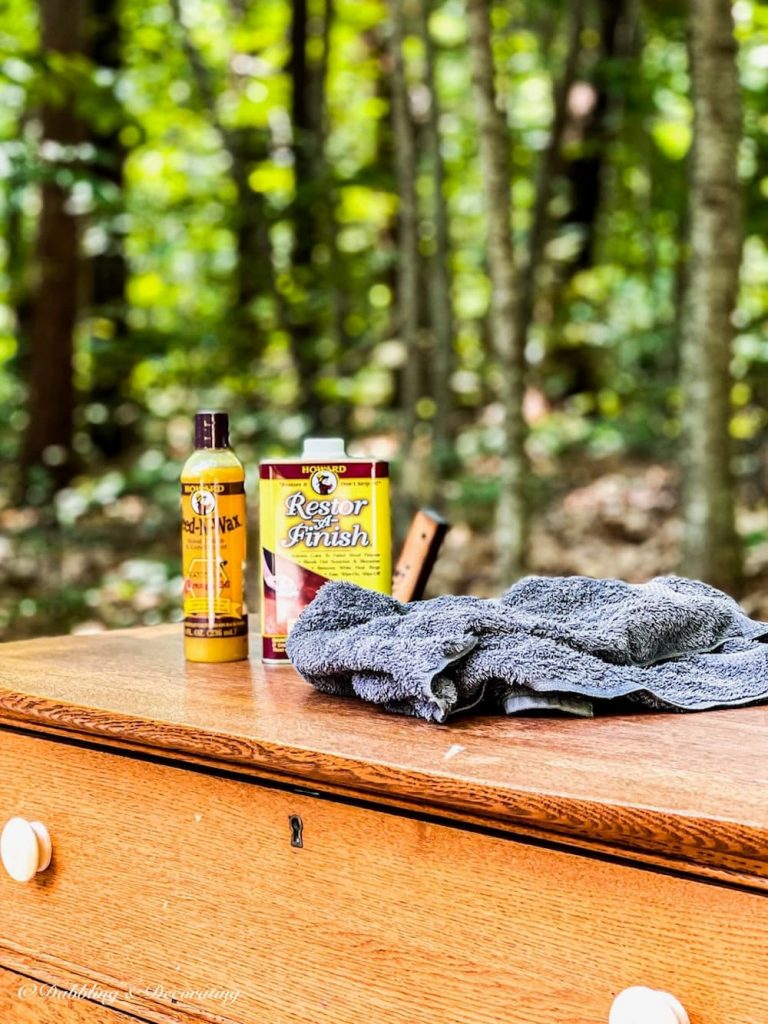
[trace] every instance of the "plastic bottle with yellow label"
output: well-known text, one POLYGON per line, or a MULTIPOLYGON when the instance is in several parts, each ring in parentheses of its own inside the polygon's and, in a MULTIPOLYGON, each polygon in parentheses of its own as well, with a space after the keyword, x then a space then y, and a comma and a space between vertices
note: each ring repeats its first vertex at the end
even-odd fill
POLYGON ((248 630, 244 596, 244 566, 246 555, 245 473, 241 463, 229 446, 227 413, 202 411, 195 416, 195 450, 184 465, 181 476, 184 643, 185 658, 195 662, 224 662, 248 658, 248 630))

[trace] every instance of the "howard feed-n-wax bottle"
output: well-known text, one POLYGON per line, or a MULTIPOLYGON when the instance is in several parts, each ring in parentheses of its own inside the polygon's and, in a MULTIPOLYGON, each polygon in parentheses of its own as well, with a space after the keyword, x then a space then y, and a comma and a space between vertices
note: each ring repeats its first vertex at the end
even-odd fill
POLYGON ((243 466, 229 446, 227 413, 202 411, 195 416, 195 450, 184 465, 181 476, 184 643, 185 658, 195 662, 225 662, 248 658, 248 632, 244 596, 244 566, 246 554, 245 476, 243 466))
POLYGON ((330 580, 346 580, 375 591, 390 593, 392 580, 389 487, 389 470, 387 462, 368 458, 351 458, 346 454, 343 439, 307 439, 300 457, 262 461, 260 468, 260 559, 263 661, 286 662, 285 644, 290 628, 324 583, 330 580))

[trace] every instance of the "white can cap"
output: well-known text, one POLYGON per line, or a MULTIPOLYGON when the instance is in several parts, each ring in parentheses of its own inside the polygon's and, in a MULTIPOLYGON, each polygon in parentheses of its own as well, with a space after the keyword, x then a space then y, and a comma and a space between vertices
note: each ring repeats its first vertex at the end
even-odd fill
POLYGON ((315 459, 315 460, 338 459, 346 458, 345 443, 343 438, 308 438, 304 440, 302 454, 302 458, 315 459))

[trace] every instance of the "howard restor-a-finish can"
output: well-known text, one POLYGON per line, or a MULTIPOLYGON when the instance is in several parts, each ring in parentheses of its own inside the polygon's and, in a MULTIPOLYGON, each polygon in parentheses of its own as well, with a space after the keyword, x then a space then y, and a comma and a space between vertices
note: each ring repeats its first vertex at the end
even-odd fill
POLYGON ((342 439, 306 439, 300 458, 263 461, 260 465, 260 527, 261 623, 264 662, 286 662, 285 642, 290 628, 324 583, 330 580, 345 580, 382 593, 391 593, 391 534, 388 462, 347 456, 342 439))

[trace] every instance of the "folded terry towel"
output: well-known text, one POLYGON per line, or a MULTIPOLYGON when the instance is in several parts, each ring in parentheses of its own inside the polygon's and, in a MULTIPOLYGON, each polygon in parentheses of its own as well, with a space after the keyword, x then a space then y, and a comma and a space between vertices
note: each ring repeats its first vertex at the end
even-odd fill
POLYGON ((557 578, 531 577, 521 580, 497 600, 450 596, 406 604, 346 582, 327 583, 293 626, 286 649, 296 669, 319 690, 336 695, 357 696, 392 711, 439 722, 471 707, 512 712, 534 709, 553 709, 581 715, 591 715, 595 703, 624 697, 650 707, 689 711, 768 700, 768 642, 768 624, 750 620, 731 597, 701 582, 673 576, 659 577, 640 585, 578 576, 557 578))

